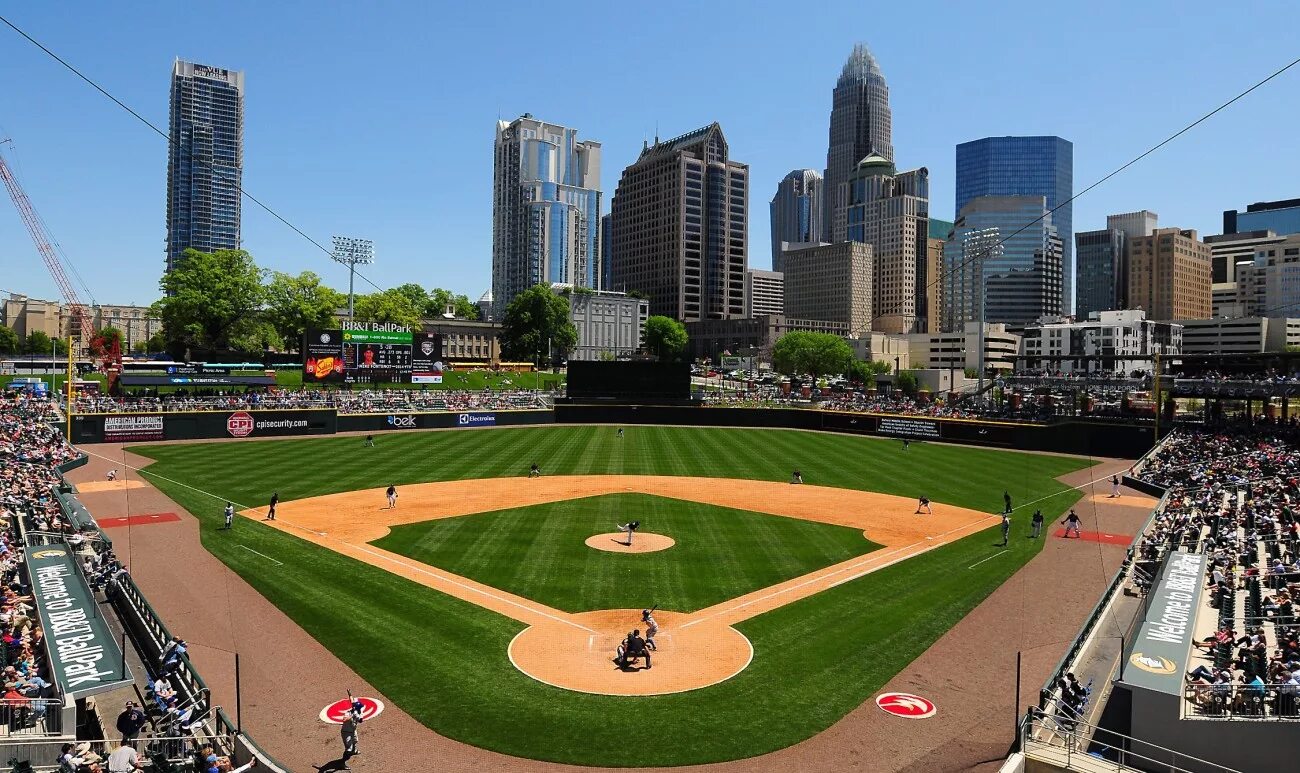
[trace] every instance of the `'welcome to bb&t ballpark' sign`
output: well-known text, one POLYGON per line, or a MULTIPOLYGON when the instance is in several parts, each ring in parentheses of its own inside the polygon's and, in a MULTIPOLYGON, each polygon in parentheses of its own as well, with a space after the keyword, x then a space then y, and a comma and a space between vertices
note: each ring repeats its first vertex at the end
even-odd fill
POLYGON ((132 680, 118 643, 111 634, 91 592, 77 568, 67 546, 60 545, 26 547, 26 557, 33 584, 37 612, 46 635, 52 678, 67 696, 79 698, 110 690, 132 680))

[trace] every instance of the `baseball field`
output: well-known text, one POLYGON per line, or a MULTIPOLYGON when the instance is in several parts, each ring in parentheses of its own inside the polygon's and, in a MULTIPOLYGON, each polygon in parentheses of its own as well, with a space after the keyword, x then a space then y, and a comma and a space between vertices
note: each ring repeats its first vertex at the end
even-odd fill
POLYGON ((1038 552, 1043 541, 1022 538, 1034 506, 1055 517, 1081 496, 1055 478, 1088 465, 1084 459, 944 445, 783 430, 629 427, 621 438, 611 426, 391 433, 367 449, 359 437, 148 446, 131 450, 157 461, 140 472, 201 520, 204 546, 405 711, 446 737, 516 756, 586 765, 663 766, 741 759, 780 749, 816 734, 865 701, 1038 552), (618 670, 610 662, 616 642, 653 605, 661 627, 653 670, 618 670), (1006 490, 1017 508, 1018 536, 1003 549, 996 519, 1006 490), (633 551, 619 544, 616 525, 640 520, 633 551), (220 530, 226 500, 242 511, 232 531, 220 530), (280 496, 276 522, 262 520, 272 491, 280 496), (933 501, 933 515, 913 514, 920 494, 933 501), (383 491, 396 485, 399 504, 389 509, 383 491), (533 462, 543 469, 540 480, 525 477, 533 462), (803 486, 789 483, 794 469, 802 472, 803 486))

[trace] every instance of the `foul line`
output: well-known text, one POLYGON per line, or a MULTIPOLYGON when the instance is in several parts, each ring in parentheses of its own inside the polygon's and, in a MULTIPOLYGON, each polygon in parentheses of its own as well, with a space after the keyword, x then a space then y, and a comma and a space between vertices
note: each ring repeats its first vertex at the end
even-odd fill
MULTIPOLYGON (((923 544, 926 540, 940 539, 948 535, 991 520, 991 516, 961 526, 900 548, 894 548, 882 553, 870 553, 860 561, 853 561, 851 566, 844 566, 824 574, 819 572, 799 584, 780 589, 733 606, 725 607, 707 615, 690 620, 677 627, 684 628, 726 614, 734 613, 751 605, 825 580, 842 572, 855 570, 878 559, 897 554, 923 544)), ((892 561, 876 566, 827 586, 827 590, 911 557, 918 554, 904 555, 892 561)), ((943 542, 938 542, 929 549, 939 546, 943 542)))
POLYGON ((992 559, 1000 556, 1006 554, 1006 551, 1000 551, 989 556, 975 563, 968 567, 968 570, 973 568, 983 563, 992 559))
POLYGON ((523 604, 507 597, 495 595, 485 590, 451 579, 456 576, 443 576, 423 568, 417 565, 396 559, 379 551, 373 550, 364 546, 340 540, 333 540, 363 552, 381 558, 390 562, 486 597, 520 608, 534 614, 540 615, 554 621, 570 625, 593 634, 597 631, 565 618, 537 608, 523 604))
POLYGON ((275 564, 283 566, 283 562, 277 560, 257 551, 250 548, 242 544, 237 545, 250 553, 253 553, 275 563, 275 564))

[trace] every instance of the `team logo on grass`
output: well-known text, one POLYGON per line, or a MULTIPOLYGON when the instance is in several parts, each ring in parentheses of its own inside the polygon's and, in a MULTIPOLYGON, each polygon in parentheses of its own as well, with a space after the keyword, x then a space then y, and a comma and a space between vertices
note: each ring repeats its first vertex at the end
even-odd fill
POLYGON ((1130 658, 1131 663, 1141 669, 1152 673, 1166 675, 1175 673, 1177 667, 1174 662, 1160 656, 1150 655, 1146 655, 1140 652, 1135 652, 1130 658))
POLYGON ((246 437, 254 432, 255 424, 254 418, 247 412, 241 411, 231 414, 228 418, 226 424, 228 432, 231 436, 239 438, 246 437))
POLYGON ((362 721, 369 720, 379 715, 385 708, 383 702, 377 699, 368 697, 358 697, 351 699, 342 699, 323 708, 319 714, 321 721, 333 724, 342 724, 349 713, 353 711, 355 706, 362 721))
POLYGON ((924 698, 913 694, 892 692, 879 695, 875 700, 877 706, 885 712, 895 716, 912 719, 922 719, 934 716, 938 712, 935 704, 924 698))
POLYGON ((59 549, 45 549, 43 550, 35 551, 31 554, 33 558, 47 558, 58 557, 66 555, 66 551, 59 549))

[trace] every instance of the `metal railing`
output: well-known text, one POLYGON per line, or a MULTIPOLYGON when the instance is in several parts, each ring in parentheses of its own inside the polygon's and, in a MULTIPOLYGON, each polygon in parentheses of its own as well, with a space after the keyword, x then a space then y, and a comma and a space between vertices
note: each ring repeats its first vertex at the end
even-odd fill
POLYGON ((0 742, 6 742, 11 738, 17 736, 59 736, 63 734, 62 723, 63 700, 59 697, 0 698, 0 742))
POLYGON ((1119 771, 1135 768, 1168 773, 1243 773, 1238 770, 1112 731, 1078 720, 1064 724, 1054 716, 1032 708, 1020 722, 1020 747, 1027 757, 1055 763, 1069 768, 1075 757, 1087 758, 1090 769, 1107 766, 1119 771), (1143 751, 1134 751, 1135 746, 1143 751))
POLYGON ((1300 721, 1300 696, 1296 684, 1271 684, 1257 685, 1224 683, 1220 684, 1186 684, 1186 696, 1191 701, 1194 711, 1187 716, 1229 720, 1270 721, 1300 721))

